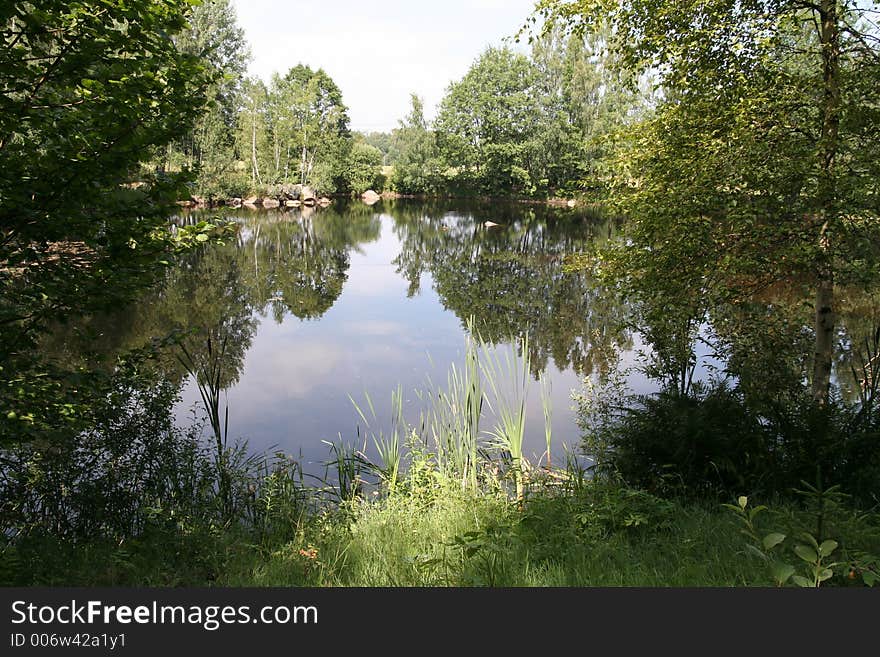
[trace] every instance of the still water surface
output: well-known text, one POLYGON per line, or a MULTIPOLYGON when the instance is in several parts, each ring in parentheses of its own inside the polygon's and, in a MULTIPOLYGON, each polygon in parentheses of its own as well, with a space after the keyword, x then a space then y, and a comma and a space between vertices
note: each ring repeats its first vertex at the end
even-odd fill
MULTIPOLYGON (((565 447, 575 448, 580 440, 570 393, 607 367, 605 351, 622 346, 624 364, 635 361, 639 339, 622 331, 620 309, 590 295, 580 275, 563 272, 564 257, 615 231, 608 221, 574 211, 516 205, 471 207, 396 201, 368 207, 360 203, 310 211, 263 212, 240 210, 229 216, 242 225, 238 239, 182 267, 170 284, 185 289, 180 301, 190 306, 189 324, 226 337, 234 368, 227 378, 223 401, 229 408, 229 437, 246 439, 253 450, 282 450, 302 457, 312 472, 329 457, 326 441, 344 441, 363 448, 369 430, 389 429, 392 391, 401 385, 406 419, 415 423, 426 404, 415 391, 444 387, 451 364, 463 365, 467 318, 473 316, 481 333, 501 349, 513 349, 517 338, 529 333, 533 383, 528 393, 526 454, 536 463, 546 448, 540 386, 534 379, 542 370, 551 385, 554 457, 559 460, 565 447), (213 318, 200 316, 215 294, 233 301, 213 318), (363 408, 372 426, 366 428, 350 397, 363 408), (369 414, 367 396, 373 403, 376 419, 369 414)), ((185 424, 201 401, 191 378, 184 383, 177 416, 185 424)), ((643 377, 633 373, 630 383, 637 392, 651 387, 643 377)), ((482 428, 491 429, 495 419, 487 408, 482 428)))
MULTIPOLYGON (((613 221, 582 210, 519 204, 429 203, 401 200, 368 204, 336 202, 328 208, 276 211, 226 210, 224 216, 238 225, 237 235, 188 254, 168 271, 163 281, 130 306, 55 335, 54 349, 69 359, 87 352, 101 353, 108 364, 118 355, 176 333, 191 359, 190 371, 204 371, 219 363, 220 415, 228 408, 228 439, 246 441, 253 452, 282 451, 302 459, 305 471, 320 475, 331 454, 325 441, 349 443, 375 457, 370 433, 391 428, 392 392, 401 386, 404 418, 415 425, 428 403, 417 391, 444 389, 451 366, 463 367, 467 323, 472 316, 478 332, 502 354, 514 353, 521 337, 528 336, 532 383, 528 393, 525 456, 534 464, 541 460, 546 446, 539 374, 551 384, 553 461, 560 464, 565 448, 576 449, 581 441, 571 395, 588 379, 623 370, 632 393, 657 389, 636 367, 645 348, 639 333, 631 328, 631 308, 583 272, 566 271, 566 259, 615 236, 619 228, 613 221), (366 427, 352 400, 363 409, 371 425, 366 427)), ((172 345, 158 360, 162 376, 180 388, 181 400, 174 410, 178 425, 186 426, 205 412, 196 382, 179 360, 182 352, 172 345)), ((213 210, 176 217, 183 224, 216 217, 213 210)), ((481 429, 492 430, 496 419, 485 405, 481 429)))

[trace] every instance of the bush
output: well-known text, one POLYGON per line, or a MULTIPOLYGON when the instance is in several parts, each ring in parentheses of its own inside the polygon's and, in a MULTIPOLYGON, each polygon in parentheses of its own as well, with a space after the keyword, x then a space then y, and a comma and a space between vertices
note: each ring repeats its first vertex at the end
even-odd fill
POLYGON ((755 409, 739 390, 722 383, 707 384, 697 383, 687 395, 670 388, 654 395, 629 397, 618 402, 618 412, 611 412, 609 403, 591 411, 581 406, 581 422, 586 430, 585 447, 596 459, 599 475, 618 474, 627 484, 654 492, 682 494, 689 496, 733 496, 741 492, 788 495, 804 481, 815 481, 824 486, 838 485, 859 504, 870 507, 878 502, 876 485, 880 478, 880 414, 867 412, 836 399, 821 407, 806 396, 755 409))
POLYGON ((250 194, 252 186, 250 176, 240 171, 226 171, 213 178, 200 177, 196 186, 196 195, 211 199, 244 198, 250 194))
POLYGON ((214 579, 241 545, 267 547, 292 539, 304 517, 307 504, 298 463, 286 457, 250 456, 245 444, 225 449, 220 459, 214 445, 203 437, 201 420, 182 430, 175 425, 172 409, 179 400, 178 386, 156 374, 140 356, 134 355, 107 375, 74 379, 84 396, 80 403, 88 412, 80 421, 44 430, 42 423, 23 439, 4 442, 0 458, 0 585, 103 585, 148 584, 160 585, 203 584, 214 579))
POLYGON ((640 396, 615 420, 600 425, 596 434, 588 437, 588 449, 596 454, 600 468, 617 472, 629 485, 655 492, 668 492, 672 489, 696 495, 724 493, 729 496, 736 491, 752 490, 766 482, 772 470, 773 453, 768 448, 766 429, 749 411, 738 393, 723 385, 712 386, 696 385, 690 395, 669 389, 653 396, 640 396))

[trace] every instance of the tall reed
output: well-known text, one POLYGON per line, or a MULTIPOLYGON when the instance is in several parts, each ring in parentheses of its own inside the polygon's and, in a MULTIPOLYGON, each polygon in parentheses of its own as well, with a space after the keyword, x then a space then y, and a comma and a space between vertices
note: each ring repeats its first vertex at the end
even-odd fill
POLYGON ((544 421, 546 452, 546 466, 548 471, 552 469, 551 451, 552 443, 552 384, 545 371, 540 374, 539 378, 540 382, 541 398, 544 421))
POLYGON ((215 466, 217 470, 219 496, 225 516, 231 517, 233 511, 232 486, 229 463, 228 434, 229 409, 227 404, 224 410, 221 423, 220 398, 222 390, 222 375, 227 342, 226 336, 221 342, 217 350, 210 335, 206 341, 206 360, 202 365, 198 364, 181 339, 177 343, 180 351, 177 355, 178 360, 196 384, 211 426, 215 444, 215 466))
POLYGON ((525 431, 526 404, 530 380, 530 359, 528 335, 526 333, 517 343, 522 356, 518 358, 515 350, 504 350, 503 355, 478 335, 478 339, 483 357, 481 368, 492 396, 487 399, 487 404, 495 416, 495 427, 487 433, 491 438, 490 445, 509 456, 515 484, 517 501, 522 501, 524 494, 524 475, 523 442, 525 431))
MULTIPOLYGON (((390 433, 386 433, 380 429, 377 433, 369 432, 379 455, 380 463, 376 465, 375 469, 384 483, 389 493, 393 493, 399 480, 401 468, 403 439, 409 431, 403 416, 403 394, 402 389, 400 385, 392 393, 392 419, 390 433)), ((364 423, 366 432, 370 430, 370 421, 361 406, 349 395, 350 400, 364 423)), ((368 408, 374 421, 376 417, 375 409, 367 392, 365 396, 368 408)))
POLYGON ((442 474, 460 481, 463 488, 475 490, 478 484, 480 426, 484 396, 476 341, 468 334, 466 341, 464 368, 458 368, 454 363, 450 369, 445 390, 437 390, 429 380, 427 394, 420 394, 419 398, 429 398, 429 407, 424 417, 424 435, 432 441, 436 454, 438 467, 442 474))

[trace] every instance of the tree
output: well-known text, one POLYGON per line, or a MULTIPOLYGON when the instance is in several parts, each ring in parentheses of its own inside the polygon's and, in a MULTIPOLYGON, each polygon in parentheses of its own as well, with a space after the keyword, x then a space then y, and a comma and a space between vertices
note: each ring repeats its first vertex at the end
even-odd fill
POLYGON ((539 88, 543 106, 539 148, 536 153, 550 188, 598 187, 596 182, 609 151, 612 134, 633 122, 644 113, 648 100, 645 94, 630 84, 629 75, 614 66, 613 55, 604 48, 609 36, 601 32, 570 33, 557 26, 532 40, 531 58, 539 73, 539 88))
POLYGON ((0 10, 0 198, 0 439, 25 440, 34 434, 46 439, 68 429, 76 433, 72 411, 78 403, 82 411, 89 378, 42 367, 32 346, 49 321, 118 304, 151 280, 168 254, 167 214, 180 189, 176 179, 156 176, 137 180, 139 164, 153 146, 163 146, 185 134, 202 111, 211 76, 197 57, 179 51, 172 37, 187 27, 188 0, 85 0, 75 3, 48 0, 40 3, 4 3, 0 10))
POLYGON ((149 266, 162 246, 154 237, 154 230, 162 224, 174 189, 159 179, 147 180, 136 189, 126 188, 149 147, 165 144, 185 133, 202 110, 210 75, 196 57, 178 51, 171 36, 185 28, 190 3, 185 0, 86 1, 73 4, 54 1, 5 4, 0 12, 3 33, 0 54, 0 261, 3 273, 0 312, 4 351, 22 346, 6 331, 28 331, 48 317, 85 304, 92 286, 105 288, 104 301, 129 287, 139 266, 149 266))
POLYGON ((331 192, 344 185, 344 163, 351 145, 347 107, 343 104, 341 91, 332 79, 321 69, 315 71, 301 64, 290 69, 285 76, 273 75, 269 96, 269 111, 273 143, 274 181, 285 183, 295 181, 301 184, 310 184, 324 191, 331 192))
POLYGON ((369 189, 381 189, 382 185, 381 165, 383 156, 381 151, 374 146, 357 140, 352 146, 347 162, 345 175, 347 186, 355 193, 362 193, 369 189))
POLYGON ((395 164, 392 182, 395 190, 403 194, 428 194, 437 192, 441 183, 442 167, 434 133, 430 131, 424 116, 423 100, 415 94, 411 94, 411 111, 394 132, 395 141, 399 154, 395 164))
POLYGON ((459 180, 485 192, 532 192, 535 182, 530 155, 530 141, 535 137, 540 105, 536 97, 537 71, 528 59, 507 49, 489 48, 476 60, 462 80, 450 85, 440 107, 435 126, 441 151, 449 166, 458 170, 459 180))
POLYGON ((238 151, 247 163, 250 175, 252 189, 264 185, 264 177, 270 170, 269 162, 265 159, 267 153, 271 150, 268 143, 267 124, 267 117, 268 91, 265 84, 257 78, 248 78, 242 83, 241 104, 238 120, 239 125, 238 142, 238 151))
POLYGON ((631 217, 632 248, 627 262, 653 292, 717 289, 728 299, 783 277, 808 276, 814 285, 814 350, 811 383, 812 399, 823 405, 829 394, 835 324, 834 283, 862 277, 874 254, 864 245, 877 230, 880 123, 880 59, 877 30, 865 18, 870 10, 857 1, 752 0, 748 2, 671 2, 667 0, 545 0, 537 7, 546 18, 584 30, 602 25, 611 36, 609 46, 632 72, 656 71, 666 95, 654 118, 629 136, 612 189, 631 217))
POLYGON ((364 142, 379 149, 383 153, 382 166, 391 166, 395 164, 400 154, 395 132, 379 132, 374 131, 367 133, 360 133, 364 142))
POLYGON ((198 168, 198 192, 211 194, 224 192, 218 187, 221 177, 232 169, 237 158, 234 147, 242 82, 250 55, 243 31, 237 24, 235 10, 228 0, 207 0, 193 7, 188 29, 177 35, 175 41, 182 52, 199 58, 214 75, 214 81, 208 92, 207 111, 198 119, 191 132, 179 143, 186 165, 198 168))

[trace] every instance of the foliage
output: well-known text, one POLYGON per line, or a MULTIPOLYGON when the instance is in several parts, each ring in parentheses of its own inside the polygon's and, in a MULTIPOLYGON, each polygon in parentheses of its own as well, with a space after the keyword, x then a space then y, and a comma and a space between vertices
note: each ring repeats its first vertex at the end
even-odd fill
POLYGON ((424 114, 423 100, 415 94, 411 94, 411 111, 400 123, 399 128, 394 131, 394 140, 399 153, 395 163, 392 181, 393 189, 402 194, 435 194, 442 189, 444 168, 437 146, 435 133, 429 130, 424 114))
POLYGON ((271 155, 264 174, 269 182, 309 184, 326 193, 334 192, 340 187, 344 188, 342 170, 350 145, 347 110, 342 101, 341 90, 321 68, 316 71, 301 64, 290 69, 284 76, 274 75, 268 95, 265 113, 268 129, 271 135, 271 155))
POLYGON ((235 196, 236 189, 229 177, 234 174, 238 156, 234 148, 242 81, 250 54, 243 31, 237 24, 235 9, 228 0, 208 0, 193 6, 188 28, 176 36, 175 41, 179 50, 200 60, 213 75, 213 82, 208 91, 205 111, 187 135, 159 153, 158 164, 163 169, 182 166, 198 171, 193 193, 210 198, 235 196))
POLYGON ((384 166, 394 166, 397 162, 400 155, 400 150, 397 137, 396 130, 389 132, 354 133, 355 140, 361 140, 370 145, 380 150, 382 154, 382 160, 381 164, 384 166))
MULTIPOLYGON (((818 587, 832 579, 836 574, 841 581, 853 580, 859 577, 865 585, 872 586, 880 581, 880 573, 876 568, 876 559, 860 552, 854 561, 828 561, 837 552, 840 545, 836 540, 824 538, 820 530, 817 536, 807 531, 800 532, 798 541, 791 545, 788 535, 778 532, 771 532, 762 537, 756 526, 756 518, 768 509, 762 505, 748 508, 749 498, 740 495, 736 504, 722 505, 734 513, 743 525, 742 533, 749 539, 748 550, 766 563, 777 586, 783 586, 790 582, 800 587, 818 587), (775 556, 787 547, 797 558, 803 574, 797 574, 797 567, 775 556)), ((833 488, 822 492, 829 495, 833 492, 833 488)))
POLYGON ((867 419, 858 409, 836 400, 824 407, 816 407, 807 395, 768 405, 746 397, 741 389, 722 382, 695 382, 688 393, 669 387, 653 395, 629 396, 614 388, 613 384, 579 397, 579 421, 584 432, 584 450, 596 459, 596 472, 601 476, 619 476, 628 484, 661 494, 691 496, 729 496, 733 491, 748 489, 754 493, 786 495, 803 480, 814 478, 818 470, 826 485, 838 485, 851 496, 855 505, 869 508, 878 502, 872 481, 876 481, 878 459, 876 418, 867 419))
POLYGON ((457 170, 457 178, 465 185, 486 193, 501 191, 528 195, 533 191, 536 180, 529 166, 529 143, 536 135, 539 108, 536 98, 537 73, 528 59, 507 49, 489 48, 477 59, 462 80, 451 84, 441 104, 435 126, 440 149, 447 164, 457 170))
POLYGON ((742 298, 773 283, 798 277, 809 281, 815 292, 812 394, 817 403, 825 403, 829 396, 836 306, 834 284, 865 277, 864 239, 876 228, 876 111, 880 60, 877 55, 877 35, 861 3, 826 0, 820 2, 688 3, 647 0, 610 2, 548 0, 539 4, 539 11, 551 21, 584 29, 605 26, 610 48, 632 74, 655 71, 664 94, 653 117, 622 136, 608 182, 610 199, 630 216, 629 246, 621 256, 637 294, 702 292, 707 305, 742 298))
POLYGON ((377 148, 366 143, 356 142, 352 146, 346 165, 346 170, 344 174, 346 185, 351 191, 357 194, 361 194, 369 189, 382 190, 384 186, 381 172, 382 152, 377 148))
POLYGON ((761 423, 746 408, 740 395, 723 385, 711 387, 697 384, 691 394, 682 394, 679 390, 668 389, 655 395, 637 397, 614 415, 598 419, 599 424, 585 439, 587 452, 596 456, 599 471, 616 473, 630 485, 660 492, 676 490, 698 496, 750 486, 757 487, 767 486, 774 472, 774 455, 761 423))
POLYGON ((296 462, 248 455, 246 445, 228 446, 220 463, 202 438, 200 421, 185 430, 175 427, 171 408, 178 399, 175 383, 158 378, 143 356, 136 356, 120 362, 116 371, 106 379, 105 389, 90 400, 90 416, 82 423, 56 428, 53 436, 6 446, 0 471, 0 516, 4 539, 0 561, 15 560, 20 568, 3 574, 5 583, 152 583, 165 584, 203 583, 217 577, 227 546, 223 535, 235 536, 244 532, 257 545, 291 539, 308 506, 296 462), (168 552, 179 555, 176 563, 165 563, 168 552), (83 559, 87 564, 82 572, 76 568, 83 559))
POLYGON ((145 152, 152 146, 165 144, 185 131, 200 112, 208 77, 198 60, 177 50, 171 36, 185 28, 189 1, 154 2, 16 3, 2 9, 3 46, 0 50, 0 73, 4 90, 0 115, 0 258, 2 265, 2 341, 6 346, 22 339, 6 332, 23 329, 91 297, 94 286, 125 289, 127 278, 151 265, 162 246, 153 239, 154 229, 164 223, 167 204, 176 187, 157 178, 135 188, 126 188, 145 152))
POLYGON ((138 180, 138 165, 153 146, 162 147, 185 133, 200 114, 212 75, 195 56, 180 52, 173 37, 187 27, 190 1, 156 2, 16 3, 0 10, 4 46, 0 50, 0 76, 4 91, 0 100, 0 340, 2 441, 15 443, 39 436, 50 444, 53 436, 87 426, 89 396, 105 390, 105 382, 88 370, 73 370, 43 362, 34 345, 51 321, 114 307, 128 300, 161 274, 163 264, 179 246, 166 231, 168 209, 180 193, 181 178, 157 175, 138 180))

